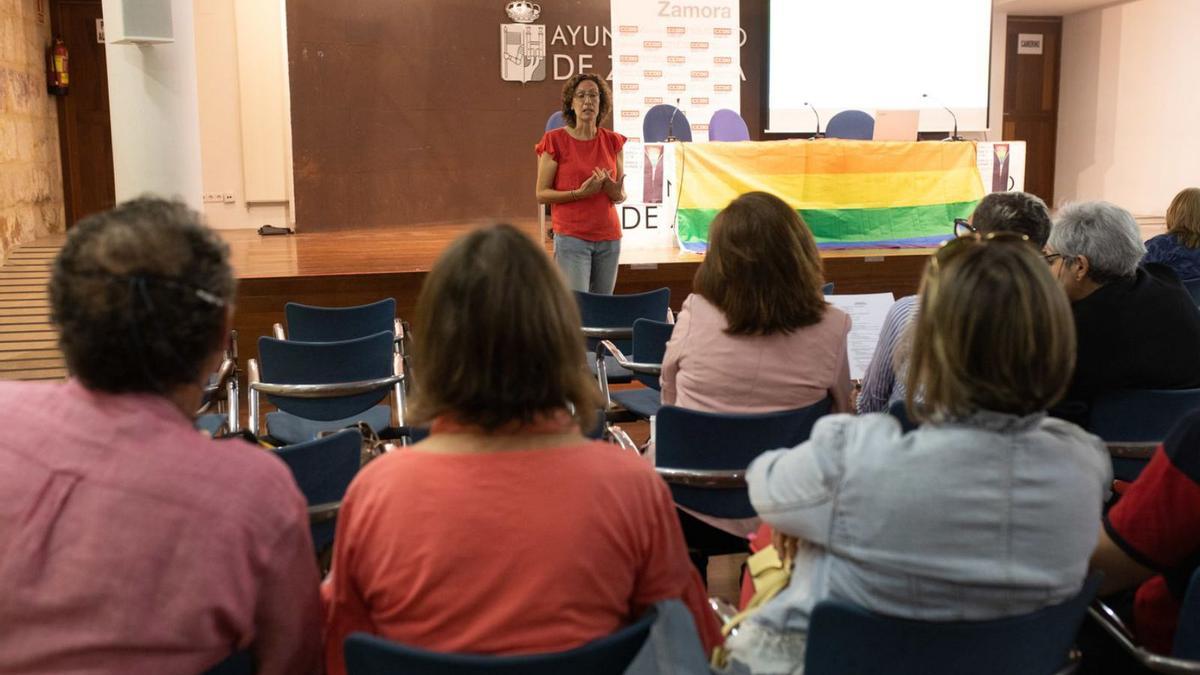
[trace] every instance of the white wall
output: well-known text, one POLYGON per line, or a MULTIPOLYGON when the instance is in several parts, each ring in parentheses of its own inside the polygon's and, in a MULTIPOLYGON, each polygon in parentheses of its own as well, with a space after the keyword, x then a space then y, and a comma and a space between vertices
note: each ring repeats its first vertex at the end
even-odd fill
MULTIPOLYGON (((120 202, 148 192, 170 197, 179 197, 195 208, 200 208, 201 196, 200 153, 194 29, 191 0, 171 0, 174 43, 146 46, 107 43, 106 48, 116 201, 120 202)), ((103 11, 106 18, 120 14, 120 1, 103 0, 103 11)))
POLYGON ((1139 0, 1064 17, 1064 26, 1055 190, 1056 203, 1104 198, 1141 215, 1161 217, 1174 194, 1184 187, 1200 185, 1200 49, 1196 28, 1200 26, 1200 0, 1139 0))
POLYGON ((289 225, 293 222, 291 142, 283 0, 198 0, 195 9, 203 193, 233 194, 233 203, 204 203, 204 209, 209 225, 221 229, 255 228, 265 224, 289 225))

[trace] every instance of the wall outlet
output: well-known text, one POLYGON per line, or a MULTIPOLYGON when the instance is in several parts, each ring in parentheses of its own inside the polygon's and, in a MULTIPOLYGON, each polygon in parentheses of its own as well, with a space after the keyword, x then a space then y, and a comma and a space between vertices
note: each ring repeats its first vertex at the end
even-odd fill
POLYGON ((223 201, 223 197, 222 193, 212 192, 206 192, 202 194, 202 201, 205 203, 220 203, 223 201))
POLYGON ((231 204, 235 203, 235 197, 233 193, 223 193, 222 197, 222 201, 227 204, 231 204))

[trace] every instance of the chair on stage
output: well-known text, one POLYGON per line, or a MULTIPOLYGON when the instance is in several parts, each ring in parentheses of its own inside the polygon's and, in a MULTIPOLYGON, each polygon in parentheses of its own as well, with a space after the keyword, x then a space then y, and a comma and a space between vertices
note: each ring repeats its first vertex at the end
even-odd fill
POLYGON ((565 127, 566 123, 563 114, 561 110, 556 110, 548 117, 544 131, 548 132, 560 128, 565 127))
POLYGON ((260 432, 260 395, 264 395, 279 409, 266 415, 266 430, 271 437, 284 444, 293 444, 315 439, 321 431, 333 431, 364 422, 376 433, 392 425, 403 425, 403 359, 394 349, 395 334, 389 330, 358 339, 324 343, 295 341, 261 337, 258 344, 261 367, 254 358, 248 361, 250 431, 257 437, 260 432), (391 406, 379 404, 391 393, 391 406))
POLYGON ((1180 390, 1119 390, 1102 393, 1093 401, 1087 429, 1107 442, 1113 457, 1113 478, 1132 482, 1147 464, 1157 444, 1164 440, 1174 425, 1188 413, 1200 407, 1200 389, 1180 390))
POLYGON ((558 675, 568 673, 572 675, 608 675, 625 672, 649 637, 657 612, 652 610, 638 621, 607 636, 567 651, 547 654, 527 654, 512 656, 496 656, 434 652, 405 645, 364 633, 353 633, 345 640, 345 660, 348 675, 389 675, 397 673, 412 675, 558 675))
POLYGON ((1074 639, 1100 583, 1101 575, 1093 574, 1086 581, 1078 594, 1064 602, 1024 615, 993 620, 932 622, 883 616, 839 600, 823 600, 814 607, 810 620, 805 657, 804 675, 957 675, 964 672, 979 675, 1064 675, 1075 671, 1078 658, 1071 652, 1074 639))
POLYGON ((658 104, 648 110, 643 120, 643 143, 657 143, 666 142, 671 134, 679 141, 691 142, 693 140, 691 127, 685 114, 673 105, 665 104, 658 104))
POLYGON ((869 140, 873 139, 875 122, 871 115, 861 110, 844 110, 834 115, 828 122, 825 132, 826 138, 832 138, 852 140, 869 140))
POLYGON ((315 553, 319 556, 333 544, 337 511, 349 485, 363 463, 362 436, 357 429, 350 428, 313 440, 278 448, 274 451, 288 465, 299 488, 310 508, 319 507, 322 515, 318 522, 310 523, 315 553))
MULTIPOLYGON (((758 414, 721 414, 697 411, 666 405, 657 410, 655 426, 656 470, 669 485, 676 505, 707 516, 725 519, 748 519, 758 515, 750 502, 745 480, 746 470, 752 461, 767 450, 795 447, 807 440, 816 421, 831 411, 832 399, 828 397, 814 404, 800 409, 758 414)), ((747 552, 747 541, 690 518, 696 522, 684 531, 695 534, 688 544, 694 563, 703 570, 707 556, 747 552)))
POLYGON ((661 405, 660 378, 665 349, 673 331, 674 324, 648 319, 638 319, 633 322, 632 339, 632 354, 628 358, 611 340, 601 340, 597 347, 597 355, 606 352, 605 358, 596 358, 595 365, 599 368, 598 379, 603 394, 610 407, 614 402, 638 418, 647 419, 656 414, 661 405), (631 372, 632 379, 642 384, 642 388, 624 390, 610 393, 605 371, 610 356, 622 368, 631 372))
POLYGON ((659 321, 669 316, 670 291, 667 287, 641 293, 605 295, 576 291, 575 296, 580 312, 589 355, 595 353, 596 359, 589 359, 589 366, 596 377, 600 371, 598 360, 605 360, 606 383, 630 383, 633 379, 633 373, 619 365, 612 356, 604 356, 602 350, 598 350, 599 340, 610 340, 619 351, 632 353, 633 323, 639 319, 649 319, 659 321))
POLYGON ((750 136, 746 122, 737 112, 729 109, 720 109, 715 112, 709 122, 708 135, 709 141, 718 141, 733 142, 750 140, 750 136))
POLYGON ((1147 672, 1176 674, 1200 673, 1200 568, 1192 574, 1184 596, 1170 655, 1156 654, 1137 644, 1134 634, 1122 621, 1116 613, 1101 601, 1096 601, 1088 611, 1090 620, 1098 624, 1105 633, 1116 642, 1125 653, 1134 660, 1147 672))

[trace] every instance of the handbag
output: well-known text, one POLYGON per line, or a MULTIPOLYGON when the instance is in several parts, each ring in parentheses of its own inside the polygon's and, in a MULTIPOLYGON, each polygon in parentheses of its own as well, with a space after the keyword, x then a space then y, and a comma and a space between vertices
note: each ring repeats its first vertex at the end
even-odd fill
MULTIPOLYGON (((782 560, 773 545, 769 545, 747 557, 747 570, 754 588, 754 593, 743 609, 727 621, 722 628, 722 635, 727 638, 732 634, 743 621, 751 616, 789 585, 792 571, 792 560, 782 560)), ((717 668, 725 668, 728 662, 729 652, 725 645, 714 648, 711 660, 712 665, 717 668)))

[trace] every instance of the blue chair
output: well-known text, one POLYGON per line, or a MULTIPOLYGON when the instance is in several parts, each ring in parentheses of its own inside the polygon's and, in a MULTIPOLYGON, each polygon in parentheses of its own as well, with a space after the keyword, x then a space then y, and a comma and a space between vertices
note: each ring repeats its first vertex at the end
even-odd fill
MULTIPOLYGON (((601 340, 609 340, 624 353, 632 351, 632 329, 634 321, 641 318, 656 320, 665 320, 669 308, 670 292, 667 287, 642 293, 617 295, 605 295, 576 291, 575 295, 580 313, 589 353, 600 355, 597 349, 601 340)), ((604 357, 608 383, 627 383, 632 381, 632 373, 618 365, 613 357, 604 357)), ((593 374, 598 377, 599 370, 596 361, 592 360, 589 365, 593 374)))
MULTIPOLYGON (((619 366, 631 372, 634 379, 645 387, 608 393, 607 380, 602 376, 598 377, 607 400, 615 402, 637 417, 645 420, 656 414, 661 405, 660 382, 661 369, 666 347, 674 328, 674 324, 646 319, 638 319, 633 322, 632 341, 632 354, 630 359, 609 340, 601 341, 600 345, 619 366)), ((597 359, 596 364, 598 368, 606 369, 606 361, 597 359)))
POLYGON ((957 675, 964 673, 975 675, 1050 675, 1060 672, 1073 672, 1075 665, 1070 662, 1070 650, 1088 607, 1099 586, 1101 575, 1089 576, 1078 594, 1065 602, 1021 616, 987 621, 934 622, 885 617, 844 602, 828 600, 818 602, 811 615, 805 658, 805 675, 957 675))
POLYGON ((834 282, 827 282, 822 285, 822 294, 827 296, 834 294, 835 285, 834 282))
POLYGON ((1108 443, 1113 457, 1114 479, 1133 481, 1144 468, 1158 443, 1165 439, 1172 427, 1188 413, 1200 407, 1200 389, 1181 390, 1119 390, 1106 392, 1096 397, 1091 408, 1088 429, 1108 443))
POLYGON ((890 403, 887 412, 897 420, 900 424, 902 431, 906 433, 915 430, 919 425, 914 422, 908 414, 906 404, 904 400, 898 400, 890 403))
POLYGON ((764 451, 797 446, 808 439, 815 421, 831 411, 832 400, 828 396, 822 401, 800 409, 758 414, 722 414, 696 411, 668 405, 660 408, 656 417, 656 470, 670 485, 676 504, 718 518, 749 518, 757 515, 749 500, 744 479, 745 472, 750 463, 764 451))
POLYGON ((829 120, 825 132, 826 138, 833 138, 853 140, 872 140, 875 122, 872 116, 862 110, 845 110, 836 114, 829 120))
POLYGON ((499 675, 612 675, 624 672, 642 648, 648 637, 657 612, 651 611, 638 621, 607 636, 571 650, 556 653, 513 656, 495 656, 439 653, 407 646, 365 633, 353 633, 345 640, 345 659, 348 675, 499 675))
POLYGON ((224 358, 217 371, 211 375, 204 388, 200 408, 196 411, 195 427, 214 437, 223 432, 236 433, 240 427, 239 401, 240 395, 238 380, 237 331, 231 331, 224 358))
POLYGON ((393 331, 400 335, 396 313, 396 303, 392 297, 369 304, 347 307, 322 307, 290 302, 285 305, 286 334, 279 334, 283 327, 276 324, 276 338, 308 342, 331 342, 359 338, 384 331, 393 331))
POLYGON ((658 104, 648 110, 643 120, 643 143, 658 143, 665 142, 672 133, 677 140, 688 142, 693 141, 691 126, 685 114, 673 105, 665 104, 658 104))
POLYGON ((548 117, 544 131, 548 132, 560 128, 565 127, 566 123, 563 114, 561 110, 557 110, 548 117))
POLYGON ((247 651, 239 651, 226 658, 226 659, 210 669, 204 672, 203 675, 254 675, 256 670, 251 652, 247 651))
POLYGON ((718 141, 733 142, 750 140, 750 135, 746 123, 738 112, 728 109, 718 109, 713 115, 709 122, 708 135, 709 141, 718 141))
POLYGON ((1132 633, 1115 613, 1101 601, 1096 601, 1088 611, 1090 618, 1095 622, 1120 646, 1122 650, 1142 667, 1144 672, 1180 674, 1185 673, 1200 673, 1200 567, 1192 573, 1186 590, 1170 655, 1163 655, 1152 652, 1138 645, 1132 633))
POLYGON ((250 394, 250 431, 257 436, 260 429, 260 393, 279 409, 266 415, 267 430, 272 437, 288 445, 315 439, 320 432, 338 430, 362 421, 378 432, 391 425, 394 418, 403 425, 403 377, 398 355, 394 354, 394 332, 384 331, 363 338, 325 343, 292 341, 261 337, 258 344, 261 366, 252 358, 248 363, 250 394), (389 393, 393 394, 391 407, 379 404, 389 393))
MULTIPOLYGON (((344 429, 333 434, 310 441, 277 448, 275 452, 289 467, 301 492, 310 506, 333 505, 341 502, 350 483, 357 473, 362 463, 362 435, 356 429, 344 429)), ((314 547, 318 555, 331 545, 334 539, 336 510, 331 507, 322 511, 328 513, 320 522, 311 524, 314 547)))

